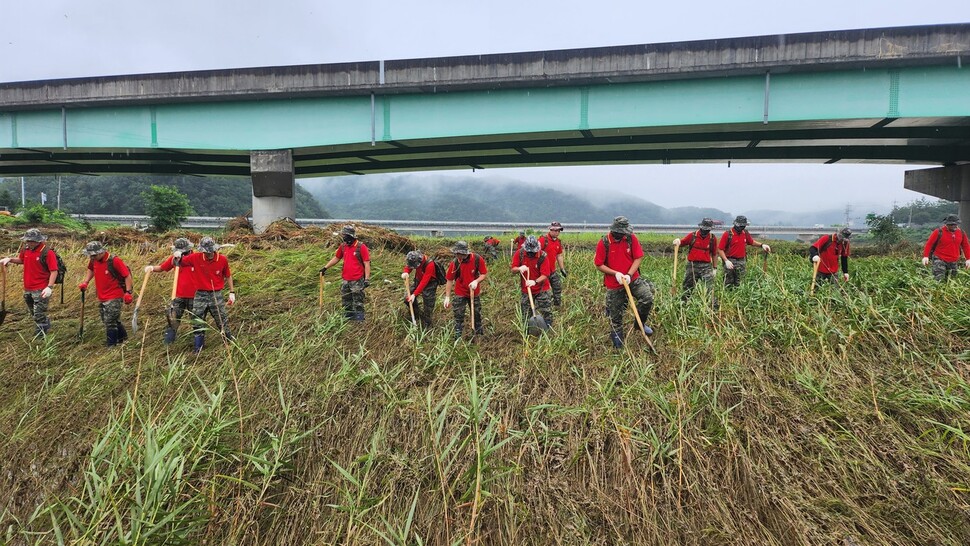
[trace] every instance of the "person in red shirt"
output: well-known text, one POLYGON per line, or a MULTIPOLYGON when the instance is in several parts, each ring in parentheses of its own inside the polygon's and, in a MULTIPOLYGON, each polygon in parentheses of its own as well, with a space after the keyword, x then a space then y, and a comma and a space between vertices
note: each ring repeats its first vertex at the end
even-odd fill
POLYGON ((746 229, 748 221, 745 215, 739 215, 735 218, 732 228, 722 233, 717 252, 725 266, 724 283, 726 287, 731 288, 739 286, 746 269, 746 256, 747 246, 761 246, 764 253, 770 253, 769 245, 756 241, 746 229))
MULTIPOLYGON (((698 281, 703 282, 710 293, 713 287, 713 283, 717 270, 715 263, 717 241, 715 236, 711 233, 714 225, 712 218, 703 218, 698 225, 699 229, 673 241, 674 246, 688 245, 688 253, 683 288, 682 301, 687 301, 698 281)), ((717 309, 717 300, 712 296, 712 306, 717 309)))
POLYGON ((937 281, 946 282, 951 276, 956 277, 958 269, 958 263, 962 252, 965 263, 965 268, 970 269, 970 243, 966 234, 959 227, 959 218, 955 215, 948 215, 944 220, 944 225, 931 233, 924 247, 922 263, 925 267, 932 260, 932 270, 934 277, 937 281))
POLYGON ((357 239, 355 227, 351 225, 344 225, 341 231, 342 242, 334 256, 320 271, 321 275, 325 275, 326 270, 342 259, 343 263, 342 272, 341 297, 346 319, 361 322, 365 320, 364 297, 364 290, 368 287, 371 273, 369 251, 368 247, 357 239))
POLYGON ((127 266, 119 257, 110 255, 100 241, 90 241, 82 252, 90 257, 86 274, 78 287, 82 292, 86 290, 91 279, 95 279, 97 296, 100 302, 99 313, 106 330, 106 345, 110 347, 123 343, 127 338, 127 333, 120 320, 122 304, 132 304, 132 276, 127 266))
POLYGON ((628 284, 636 303, 636 309, 644 325, 644 334, 653 335, 653 329, 648 325, 649 315, 653 306, 654 285, 639 274, 639 266, 643 256, 643 250, 626 217, 618 216, 613 220, 608 234, 597 243, 593 264, 604 274, 604 285, 606 289, 606 309, 609 316, 611 330, 609 336, 614 347, 618 349, 623 347, 624 339, 623 317, 629 301, 623 284, 628 284))
POLYGON ((520 304, 522 315, 526 320, 532 316, 532 312, 528 294, 532 293, 537 312, 544 318, 547 325, 551 327, 554 319, 552 293, 549 278, 553 271, 553 261, 546 253, 542 251, 538 239, 534 236, 529 236, 521 248, 512 257, 510 269, 521 277, 521 291, 520 304))
POLYGON ((510 252, 513 254, 522 247, 526 239, 526 233, 524 230, 520 230, 517 237, 512 240, 511 248, 510 252))
POLYGON ((45 335, 50 331, 51 323, 47 313, 50 300, 58 271, 56 253, 48 250, 45 242, 47 238, 37 229, 29 229, 21 239, 24 243, 24 247, 16 258, 6 258, 0 259, 0 267, 5 267, 11 263, 24 265, 23 273, 24 299, 35 325, 35 335, 45 335))
POLYGON ((218 245, 211 237, 203 237, 198 244, 199 252, 181 256, 179 266, 184 273, 188 269, 193 273, 194 285, 196 289, 192 307, 194 340, 194 352, 199 353, 205 345, 206 315, 211 314, 220 332, 228 342, 234 339, 229 326, 227 308, 235 303, 236 299, 233 279, 228 260, 224 255, 217 253, 222 245, 218 245), (222 291, 228 285, 229 291, 228 298, 224 299, 222 291))
POLYGON ((401 276, 407 281, 413 271, 414 277, 410 287, 410 295, 406 297, 406 305, 413 304, 416 314, 424 327, 428 328, 432 326, 433 311, 435 306, 436 292, 438 285, 438 264, 418 250, 408 252, 406 256, 406 263, 401 276), (423 296, 422 300, 418 300, 418 296, 423 296))
POLYGON ((186 238, 177 238, 172 246, 173 255, 167 258, 159 265, 149 265, 144 268, 145 273, 169 271, 178 268, 178 277, 173 296, 166 314, 168 323, 164 335, 164 342, 167 346, 175 341, 178 326, 185 311, 192 313, 196 287, 194 271, 189 268, 183 271, 181 263, 182 258, 192 254, 193 244, 186 238))
POLYGON ((563 229, 560 222, 555 221, 550 224, 548 233, 538 239, 542 251, 544 251, 552 262, 552 272, 549 280, 552 292, 553 303, 556 307, 560 307, 562 303, 562 281, 567 275, 564 265, 564 257, 563 246, 559 236, 563 229))
POLYGON ((487 236, 483 238, 485 250, 485 256, 488 261, 492 261, 498 258, 498 248, 500 244, 500 240, 492 236, 487 236))
POLYGON ((848 266, 849 248, 849 240, 851 236, 851 230, 847 226, 838 232, 820 237, 809 249, 810 258, 813 263, 819 263, 817 279, 820 281, 827 280, 834 284, 838 283, 838 273, 840 262, 843 274, 842 280, 847 282, 849 278, 848 266))
POLYGON ((455 291, 455 305, 453 310, 455 339, 461 338, 465 315, 465 308, 474 297, 474 335, 483 335, 482 310, 480 301, 481 283, 485 280, 487 273, 486 261, 481 257, 470 252, 467 242, 458 240, 452 250, 456 257, 450 264, 446 273, 446 283, 443 304, 445 309, 451 308, 450 294, 453 286, 455 291))

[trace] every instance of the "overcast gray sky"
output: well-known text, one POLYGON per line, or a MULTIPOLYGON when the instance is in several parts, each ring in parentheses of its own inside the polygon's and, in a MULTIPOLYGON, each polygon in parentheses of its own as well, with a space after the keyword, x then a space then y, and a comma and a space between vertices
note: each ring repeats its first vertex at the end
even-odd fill
MULTIPOLYGON (((663 42, 756 35, 970 21, 970 3, 965 0, 818 0, 811 2, 771 2, 749 0, 660 2, 647 0, 600 1, 492 0, 347 1, 279 0, 166 0, 158 3, 133 0, 1 0, 0 11, 4 32, 0 42, 0 82, 136 73, 426 57, 663 42)), ((921 195, 901 189, 904 167, 871 165, 734 164, 730 167, 717 165, 562 167, 477 171, 476 176, 615 190, 634 194, 664 206, 699 205, 738 211, 763 208, 803 211, 818 208, 841 208, 852 202, 858 211, 909 201, 921 195)))

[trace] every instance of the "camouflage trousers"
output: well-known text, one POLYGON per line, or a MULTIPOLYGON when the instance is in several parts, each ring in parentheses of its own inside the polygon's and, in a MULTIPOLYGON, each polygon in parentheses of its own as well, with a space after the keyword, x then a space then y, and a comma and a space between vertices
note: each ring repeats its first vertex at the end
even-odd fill
POLYGON ((109 345, 113 344, 112 339, 119 343, 127 339, 127 333, 120 320, 123 301, 122 297, 99 303, 99 312, 100 318, 105 327, 109 345))
MULTIPOLYGON (((624 337, 623 318, 629 303, 625 288, 621 288, 613 290, 607 290, 606 297, 606 306, 612 332, 616 334, 621 341, 624 337)), ((644 325, 649 325, 649 315, 653 307, 654 287, 653 283, 640 276, 631 282, 629 286, 635 301, 637 310, 644 325)))
POLYGON ((204 335, 206 326, 206 316, 211 314, 218 330, 231 340, 232 338, 228 322, 228 316, 222 291, 214 291, 198 290, 193 300, 192 313, 193 333, 196 335, 204 335))
MULTIPOLYGON (((546 290, 533 294, 533 300, 535 304, 537 314, 543 317, 546 323, 551 326, 554 318, 553 311, 553 296, 550 290, 546 290)), ((523 317, 526 323, 532 315, 532 309, 529 300, 528 294, 523 292, 520 299, 520 305, 523 317)))
MULTIPOLYGON (((415 318, 424 326, 429 328, 432 326, 436 295, 438 285, 436 281, 430 281, 416 298, 413 303, 415 318)), ((416 290, 418 283, 416 278, 410 288, 412 294, 416 290)), ((405 307, 408 308, 408 305, 405 301, 405 307)))
POLYGON ((562 300, 562 277, 558 271, 554 270, 548 278, 550 283, 553 303, 557 307, 561 306, 562 300))
POLYGON ((488 262, 492 262, 498 258, 498 250, 497 246, 489 245, 485 245, 484 252, 485 258, 488 262))
POLYGON ((715 275, 712 264, 709 262, 688 261, 686 266, 683 284, 683 289, 682 300, 686 301, 690 296, 696 285, 700 282, 704 284, 709 292, 713 287, 713 283, 715 275))
POLYGON ((741 280, 745 274, 746 270, 746 258, 729 258, 735 268, 728 270, 725 266, 724 281, 725 287, 736 287, 740 285, 741 280))
MULTIPOLYGON (((465 296, 456 296, 453 299, 452 303, 454 322, 455 333, 456 337, 461 335, 465 319, 465 313, 466 307, 470 305, 470 298, 465 296)), ((480 300, 480 296, 474 296, 474 324, 475 322, 474 334, 483 334, 482 311, 480 300)))
POLYGON ((344 309, 345 317, 352 320, 363 321, 365 312, 364 307, 364 278, 358 280, 350 281, 344 280, 341 284, 341 301, 344 309))
POLYGON ((194 312, 194 300, 191 298, 176 298, 171 301, 167 314, 168 322, 165 331, 164 343, 168 345, 174 341, 183 315, 187 310, 190 314, 194 312))
POLYGON ((950 262, 943 261, 939 258, 934 256, 932 259, 932 274, 937 281, 944 282, 957 275, 959 262, 958 261, 950 262))
POLYGON ((816 279, 816 283, 821 286, 824 282, 828 282, 832 285, 837 286, 842 282, 842 275, 840 272, 832 273, 826 273, 818 272, 816 279))
POLYGON ((51 325, 49 318, 47 314, 50 302, 50 298, 42 298, 41 295, 42 290, 32 290, 24 292, 24 300, 27 305, 28 311, 35 324, 35 334, 46 334, 51 325))

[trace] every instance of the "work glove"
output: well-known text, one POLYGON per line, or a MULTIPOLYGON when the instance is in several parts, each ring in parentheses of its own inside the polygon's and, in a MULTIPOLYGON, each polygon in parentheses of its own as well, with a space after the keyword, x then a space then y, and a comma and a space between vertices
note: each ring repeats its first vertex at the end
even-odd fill
POLYGON ((923 257, 922 260, 922 264, 923 266, 927 266, 929 263, 930 259, 927 257, 923 257))
POLYGON ((133 300, 132 294, 126 291, 123 297, 123 300, 126 305, 131 304, 133 300))
POLYGON ((680 246, 681 244, 681 242, 679 238, 675 238, 672 243, 675 246, 680 246))
POLYGON ((413 303, 416 297, 416 295, 415 294, 411 294, 406 297, 406 301, 409 303, 413 303))
POLYGON ((767 244, 762 244, 761 246, 764 252, 769 253, 771 252, 771 249, 769 245, 767 244))
POLYGON ((363 281, 363 286, 364 288, 368 288, 370 285, 369 279, 366 279, 366 277, 363 281))
POLYGON ((522 265, 516 268, 522 274, 526 274, 530 271, 529 270, 528 266, 524 265, 522 265))
POLYGON ((146 265, 143 269, 146 274, 151 274, 149 273, 153 272, 154 268, 152 265, 146 265))
POLYGON ((536 281, 530 279, 525 281, 525 285, 527 288, 531 288, 535 286, 536 285, 536 281))
POLYGON ((41 297, 42 299, 46 299, 50 298, 53 292, 52 288, 48 286, 41 291, 41 297))
POLYGON ((712 271, 712 275, 715 277, 717 277, 718 272, 718 268, 713 268, 712 271))
POLYGON ((230 292, 228 297, 227 304, 227 305, 231 305, 230 306, 234 304, 236 299, 235 294, 234 292, 230 292))
POLYGON ((476 280, 472 280, 468 285, 468 287, 470 291, 474 291, 476 290, 478 286, 478 281, 476 280))
POLYGON ((560 273, 563 278, 565 278, 567 277, 567 273, 565 269, 560 269, 560 273))
POLYGON ((405 280, 406 280, 409 278, 409 274, 408 272, 404 272, 401 274, 401 278, 405 280))
POLYGON ((443 306, 445 309, 449 309, 451 307, 451 303, 450 298, 446 296, 443 301, 443 306))
POLYGON ((820 262, 820 256, 817 255, 812 257, 812 261, 813 263, 817 263, 820 262))
POLYGON ((322 267, 319 271, 319 273, 321 276, 326 274, 327 268, 328 267, 322 267))
POLYGON ((965 263, 965 267, 968 269, 970 269, 970 259, 967 259, 965 263))
POLYGON ((848 282, 850 277, 848 273, 844 273, 843 276, 843 281, 848 282))
POLYGON ((5 257, 5 258, 0 259, 0 267, 4 267, 7 266, 10 261, 10 258, 5 257))
POLYGON ((627 285, 630 281, 630 277, 629 275, 625 275, 619 272, 615 272, 615 278, 617 282, 617 283, 622 284, 627 283, 627 285))
POLYGON ((734 265, 732 261, 728 260, 724 260, 724 264, 727 270, 732 270, 734 269, 734 265))
POLYGON ((84 291, 87 289, 88 285, 88 283, 84 282, 80 283, 78 285, 79 290, 83 292, 84 291))

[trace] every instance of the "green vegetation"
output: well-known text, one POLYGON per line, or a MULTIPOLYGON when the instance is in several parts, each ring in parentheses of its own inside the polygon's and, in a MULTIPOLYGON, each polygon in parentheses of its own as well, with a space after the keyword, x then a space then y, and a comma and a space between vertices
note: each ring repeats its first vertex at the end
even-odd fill
MULTIPOLYGON (((153 273, 141 308, 142 328, 122 349, 101 350, 103 330, 89 301, 84 341, 76 344, 79 304, 75 291, 53 306, 54 335, 45 341, 25 338, 30 329, 16 286, 8 286, 9 314, 0 335, 0 537, 15 543, 154 544, 970 544, 970 321, 968 276, 940 286, 912 256, 852 259, 853 280, 843 290, 826 284, 809 297, 810 268, 801 245, 778 245, 762 273, 760 258, 752 259, 744 286, 719 294, 721 309, 713 313, 700 291, 684 306, 671 293, 670 245, 651 247, 641 269, 656 285, 655 357, 632 332, 623 352, 609 348, 601 275, 593 270, 588 242, 568 250, 565 300, 551 338, 523 336, 516 284, 505 263, 493 264, 483 302, 488 336, 476 342, 449 340, 449 315, 438 307, 436 330, 416 332, 403 319, 400 254, 375 248, 366 324, 357 328, 340 319, 337 277, 326 277, 323 313, 317 311, 317 270, 334 250, 316 242, 265 240, 230 250, 239 300, 229 313, 238 338, 229 348, 214 344, 195 357, 186 331, 168 352, 160 342, 171 276, 153 273)), ((134 244, 113 248, 134 266, 160 262, 165 253, 134 244)), ((77 252, 63 252, 71 272, 84 271, 77 252)), ((431 251, 452 241, 424 240, 420 247, 431 251)), ((6 256, 16 250, 16 239, 0 239, 6 256)))
POLYGON ((145 202, 146 212, 150 216, 153 227, 159 232, 164 232, 178 228, 187 217, 192 214, 192 209, 186 196, 174 188, 162 186, 153 185, 147 190, 142 193, 142 197, 145 202))
POLYGON ((86 230, 87 226, 83 223, 69 216, 62 211, 49 208, 46 206, 38 204, 27 207, 22 210, 22 214, 18 216, 0 216, 0 227, 16 229, 21 229, 21 226, 34 225, 55 225, 72 230, 79 231, 86 230))
MULTIPOLYGON (((186 195, 197 216, 237 216, 245 214, 252 208, 252 188, 248 179, 210 177, 204 178, 181 176, 124 176, 111 175, 107 176, 61 176, 61 208, 68 211, 86 214, 148 214, 142 194, 153 185, 170 187, 186 195)), ((297 216, 308 218, 325 218, 331 215, 308 193, 300 185, 296 186, 297 216)), ((50 199, 57 195, 58 186, 55 177, 32 177, 27 179, 27 201, 37 203, 40 192, 46 192, 50 199)), ((19 205, 20 179, 0 179, 0 201, 6 192, 16 196, 15 204, 19 205)))

